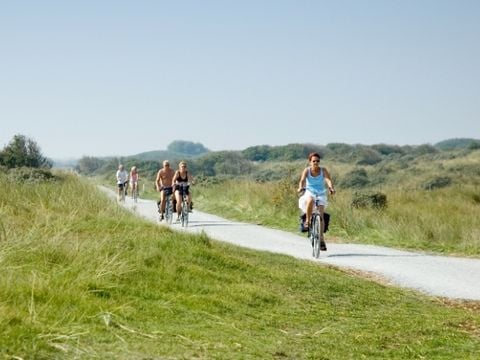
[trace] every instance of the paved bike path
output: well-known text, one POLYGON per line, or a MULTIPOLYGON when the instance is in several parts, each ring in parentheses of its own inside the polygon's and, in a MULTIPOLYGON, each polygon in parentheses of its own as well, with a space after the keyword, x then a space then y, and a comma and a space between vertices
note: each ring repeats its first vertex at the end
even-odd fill
MULTIPOLYGON (((304 234, 295 234, 283 231, 271 229, 256 225, 227 220, 220 217, 195 210, 191 215, 188 228, 183 228, 177 222, 171 225, 172 229, 196 233, 205 232, 210 238, 252 249, 289 255, 301 259, 378 274, 392 284, 403 287, 417 290, 431 295, 457 299, 480 300, 480 259, 440 256, 399 250, 378 246, 369 245, 329 243, 326 236, 328 251, 321 253, 320 259, 314 259, 309 241, 304 234)), ((140 199, 134 208, 131 199, 127 199, 125 206, 144 218, 158 223, 158 215, 155 201, 140 199)))

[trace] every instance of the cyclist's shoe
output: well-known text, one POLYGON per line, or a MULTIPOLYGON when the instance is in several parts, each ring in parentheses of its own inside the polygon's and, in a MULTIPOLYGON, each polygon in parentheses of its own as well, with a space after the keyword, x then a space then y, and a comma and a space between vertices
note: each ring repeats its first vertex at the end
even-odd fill
POLYGON ((327 251, 327 249, 325 241, 322 239, 320 242, 320 250, 323 251, 327 251))
POLYGON ((177 216, 176 221, 176 222, 180 222, 181 221, 180 216, 177 216))
POLYGON ((161 214, 160 219, 160 221, 164 220, 164 216, 165 215, 161 214))
POLYGON ((306 225, 302 222, 300 225, 300 231, 303 233, 308 232, 308 226, 306 225))

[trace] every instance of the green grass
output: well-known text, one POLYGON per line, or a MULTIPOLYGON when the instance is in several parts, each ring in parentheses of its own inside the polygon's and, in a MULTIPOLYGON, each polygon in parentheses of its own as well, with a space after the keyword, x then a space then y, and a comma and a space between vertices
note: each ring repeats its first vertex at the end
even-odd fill
POLYGON ((471 310, 445 306, 435 299, 368 281, 348 273, 284 256, 246 250, 210 240, 207 236, 179 233, 137 218, 119 207, 91 185, 75 177, 63 177, 54 183, 30 184, 12 184, 0 176, 0 187, 9 190, 0 193, 1 236, 0 251, 0 356, 6 359, 257 359, 415 359, 476 359, 480 353, 480 312, 471 310))
MULTIPOLYGON (((384 187, 381 191, 387 195, 388 206, 385 210, 365 209, 356 209, 351 206, 353 195, 352 191, 339 188, 336 195, 330 198, 328 211, 332 216, 327 241, 366 243, 415 250, 421 250, 453 255, 480 256, 480 216, 474 216, 480 211, 480 186, 467 184, 462 186, 457 185, 433 191, 415 190, 404 190, 393 187, 384 187)), ((229 181, 215 185, 199 186, 194 189, 194 197, 199 209, 237 220, 260 224, 294 232, 298 231, 298 217, 297 198, 295 194, 296 185, 287 178, 283 181, 268 183, 257 183, 253 181, 229 181)))

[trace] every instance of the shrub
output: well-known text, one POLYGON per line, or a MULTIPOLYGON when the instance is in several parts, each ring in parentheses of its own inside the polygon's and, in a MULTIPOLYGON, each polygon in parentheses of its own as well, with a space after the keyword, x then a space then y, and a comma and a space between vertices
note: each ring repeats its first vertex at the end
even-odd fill
POLYGON ((366 170, 362 168, 358 168, 353 170, 346 174, 344 178, 340 181, 340 185, 345 188, 360 188, 365 186, 369 184, 368 176, 366 170))
POLYGON ((19 168, 14 168, 9 170, 7 174, 7 179, 12 182, 19 183, 36 183, 48 181, 54 181, 58 179, 49 169, 41 168, 40 169, 34 168, 21 167, 19 168))
POLYGON ((354 193, 351 205, 356 208, 370 208, 381 209, 386 208, 387 204, 387 196, 384 194, 379 192, 373 193, 358 193, 354 193))
POLYGON ((432 190, 442 188, 451 185, 452 181, 450 177, 435 177, 435 178, 423 184, 423 186, 422 186, 424 190, 432 190))
POLYGON ((357 165, 374 165, 378 163, 382 160, 382 158, 379 152, 369 147, 359 147, 357 153, 358 158, 357 165))
POLYGON ((52 161, 42 155, 40 148, 35 141, 21 134, 16 134, 9 144, 0 152, 0 165, 10 168, 24 167, 41 168, 52 168, 52 161))

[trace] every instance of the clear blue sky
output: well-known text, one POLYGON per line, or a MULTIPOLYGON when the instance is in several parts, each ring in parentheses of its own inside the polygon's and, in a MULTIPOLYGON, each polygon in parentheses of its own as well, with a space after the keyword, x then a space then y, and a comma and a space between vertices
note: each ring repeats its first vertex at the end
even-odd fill
POLYGON ((14 134, 21 133, 36 140, 45 155, 54 158, 135 154, 144 151, 165 149, 170 142, 177 139, 199 142, 211 150, 237 150, 256 145, 281 145, 297 143, 425 144, 457 137, 480 137, 480 1, 474 0, 309 0, 224 0, 132 1, 114 0, 51 1, 2 1, 0 8, 0 147, 8 144, 14 134))

